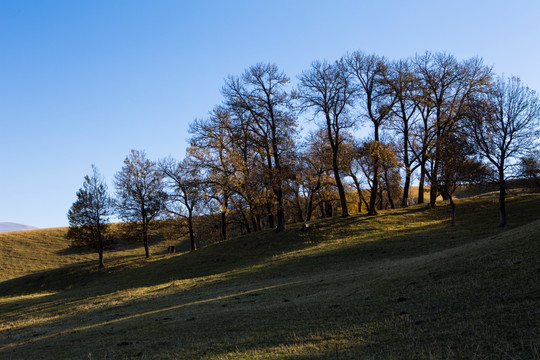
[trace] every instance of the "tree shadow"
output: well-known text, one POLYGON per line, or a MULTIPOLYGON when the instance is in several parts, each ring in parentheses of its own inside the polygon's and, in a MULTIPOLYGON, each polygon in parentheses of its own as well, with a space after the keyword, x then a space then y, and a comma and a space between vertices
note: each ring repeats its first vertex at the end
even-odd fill
MULTIPOLYGON (((73 314, 69 314, 46 322, 41 328, 59 329, 54 332, 33 336, 36 326, 30 325, 17 329, 21 342, 7 342, 5 346, 20 347, 26 341, 46 343, 50 338, 78 332, 80 338, 91 336, 97 331, 101 331, 113 322, 118 324, 135 319, 162 319, 172 312, 204 304, 221 304, 226 299, 242 298, 250 294, 271 291, 291 285, 295 276, 324 274, 328 269, 335 271, 362 266, 368 268, 397 259, 404 259, 424 255, 473 241, 479 237, 503 230, 487 226, 468 228, 464 231, 450 230, 446 223, 441 222, 428 228, 422 225, 409 225, 405 230, 376 227, 368 216, 352 216, 347 218, 320 220, 313 229, 305 232, 298 231, 296 225, 278 236, 269 230, 209 246, 197 252, 184 252, 173 256, 159 255, 149 260, 136 256, 116 260, 104 269, 97 269, 95 264, 77 264, 50 271, 45 271, 0 283, 0 292, 6 296, 18 296, 40 292, 55 292, 38 298, 19 299, 15 308, 12 304, 0 303, 0 313, 17 311, 52 312, 57 309, 98 296, 106 297, 118 292, 135 288, 173 286, 175 281, 187 280, 216 275, 220 279, 201 284, 189 290, 179 289, 163 296, 138 299, 136 307, 128 300, 73 314), (358 226, 356 231, 369 224, 374 231, 385 231, 385 235, 372 241, 365 241, 317 250, 319 244, 327 242, 329 232, 349 232, 354 224, 358 226), (312 252, 303 254, 301 258, 279 256, 286 252, 303 251, 311 248, 312 252), (265 281, 266 288, 253 288, 260 281, 265 281)), ((478 209, 482 204, 463 206, 463 212, 470 226, 485 217, 496 215, 496 207, 489 213, 478 209)), ((533 199, 523 199, 534 214, 540 205, 533 199)), ((411 209, 411 213, 420 213, 426 210, 422 208, 411 209)), ((391 212, 379 216, 394 216, 391 212)), ((448 210, 440 207, 441 214, 448 210)))

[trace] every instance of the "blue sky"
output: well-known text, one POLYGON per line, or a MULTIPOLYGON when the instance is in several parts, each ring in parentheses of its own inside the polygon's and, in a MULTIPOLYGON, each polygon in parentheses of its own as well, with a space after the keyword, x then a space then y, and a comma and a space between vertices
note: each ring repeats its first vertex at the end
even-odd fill
POLYGON ((348 52, 361 50, 394 59, 407 57, 427 51, 448 51, 460 59, 479 56, 499 74, 516 74, 533 89, 540 90, 540 0, 490 1, 317 1, 148 1, 125 0, 87 1, 2 0, 0 6, 0 222, 16 222, 41 227, 67 226, 66 214, 93 163, 99 168, 113 191, 112 179, 131 149, 145 150, 151 159, 169 156, 184 157, 189 122, 204 116, 221 100, 220 91, 225 76, 238 74, 251 65, 261 61, 275 63, 293 79, 316 59, 334 60, 348 52))

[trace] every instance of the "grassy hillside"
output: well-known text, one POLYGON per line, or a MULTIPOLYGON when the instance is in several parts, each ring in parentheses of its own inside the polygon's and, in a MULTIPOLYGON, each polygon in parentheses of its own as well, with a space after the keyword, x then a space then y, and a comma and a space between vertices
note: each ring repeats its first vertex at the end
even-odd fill
MULTIPOLYGON (((67 228, 53 228, 45 229, 0 233, 0 253, 6 260, 0 262, 0 282, 40 271, 55 269, 64 266, 85 262, 96 263, 98 256, 96 252, 81 250, 76 250, 70 247, 70 241, 65 238, 67 228)), ((141 243, 132 243, 128 242, 122 243, 116 242, 113 251, 106 251, 104 256, 105 262, 112 259, 131 257, 139 257, 144 255, 144 250, 141 243)), ((165 253, 168 245, 175 245, 181 249, 189 249, 189 245, 184 241, 163 241, 151 241, 150 250, 152 254, 161 254, 165 253)))
POLYGON ((540 359, 540 264, 538 256, 540 252, 540 195, 521 195, 509 198, 509 229, 498 229, 496 199, 485 197, 459 201, 457 227, 449 228, 449 208, 445 205, 429 210, 419 206, 384 212, 375 218, 362 215, 317 221, 313 229, 301 233, 293 226, 280 236, 267 231, 207 247, 197 252, 173 255, 157 255, 148 261, 141 256, 115 257, 102 272, 92 263, 72 265, 0 282, 0 358, 101 359, 109 358, 237 359, 313 358, 328 359, 444 359, 448 358, 487 359, 540 359))
POLYGON ((66 228, 55 228, 51 229, 45 229, 0 233, 0 250, 3 260, 0 264, 0 281, 2 281, 38 271, 56 268, 70 264, 93 259, 92 255, 84 255, 73 253, 68 256, 63 256, 69 253, 68 242, 64 237, 66 232, 66 228))

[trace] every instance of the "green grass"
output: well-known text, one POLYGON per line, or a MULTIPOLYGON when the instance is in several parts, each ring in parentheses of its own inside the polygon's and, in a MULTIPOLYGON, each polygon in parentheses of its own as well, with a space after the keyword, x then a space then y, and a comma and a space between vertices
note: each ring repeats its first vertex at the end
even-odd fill
POLYGON ((95 261, 76 264, 75 258, 64 263, 70 265, 32 274, 36 268, 17 270, 25 275, 0 282, 0 359, 103 359, 107 358, 238 359, 419 359, 540 359, 540 261, 540 195, 512 196, 508 202, 509 228, 499 229, 496 199, 487 197, 458 200, 457 227, 449 227, 449 207, 444 205, 428 210, 420 206, 383 212, 377 217, 362 215, 316 221, 313 229, 301 233, 292 225, 283 235, 265 231, 207 247, 195 252, 170 256, 158 254, 145 261, 141 248, 110 256, 105 270, 97 270, 95 261))

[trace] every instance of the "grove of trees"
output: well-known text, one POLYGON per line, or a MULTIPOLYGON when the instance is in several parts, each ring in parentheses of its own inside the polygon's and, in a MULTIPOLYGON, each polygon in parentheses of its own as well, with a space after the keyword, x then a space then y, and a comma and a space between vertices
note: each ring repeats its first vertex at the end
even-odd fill
MULTIPOLYGON (((429 188, 429 207, 434 207, 439 196, 452 204, 452 226, 455 222, 454 192, 461 185, 490 181, 499 187, 500 227, 507 224, 505 202, 508 180, 517 177, 526 177, 539 184, 538 140, 540 120, 540 105, 537 95, 516 77, 499 77, 478 57, 460 61, 448 53, 427 53, 394 62, 380 56, 356 51, 334 62, 316 61, 297 77, 296 84, 274 64, 256 63, 239 76, 228 76, 222 89, 223 101, 212 109, 207 117, 194 120, 190 126, 191 140, 184 159, 148 160, 144 152, 132 150, 115 178, 116 196, 115 211, 122 220, 136 225, 148 258, 148 232, 154 220, 166 218, 184 218, 192 250, 196 249, 197 230, 193 218, 202 214, 212 220, 205 225, 218 228, 219 239, 226 239, 234 232, 248 233, 267 228, 284 231, 286 223, 308 221, 315 217, 344 216, 365 210, 371 215, 377 215, 377 210, 425 202, 424 189, 429 188), (312 120, 313 129, 300 136, 299 124, 302 119, 312 120), (410 191, 417 184, 418 193, 410 191)), ((86 224, 75 219, 76 204, 68 214, 72 227, 86 224)))

